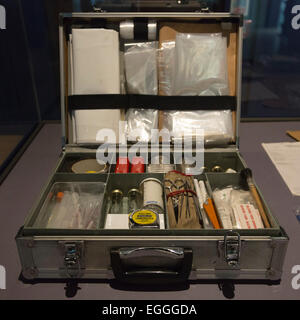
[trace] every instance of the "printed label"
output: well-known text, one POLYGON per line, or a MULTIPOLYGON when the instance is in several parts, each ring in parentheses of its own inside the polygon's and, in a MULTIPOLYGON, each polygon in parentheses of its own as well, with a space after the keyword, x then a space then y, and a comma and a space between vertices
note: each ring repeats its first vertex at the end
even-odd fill
POLYGON ((150 225, 156 222, 157 220, 157 214, 149 210, 141 210, 136 212, 132 215, 132 219, 136 224, 145 225, 150 225))

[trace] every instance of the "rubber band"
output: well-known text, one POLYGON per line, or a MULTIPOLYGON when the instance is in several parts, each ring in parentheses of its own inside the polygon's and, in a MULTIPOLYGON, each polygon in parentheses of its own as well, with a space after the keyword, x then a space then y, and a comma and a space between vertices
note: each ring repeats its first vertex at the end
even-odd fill
POLYGON ((192 190, 178 190, 180 191, 175 191, 168 194, 167 197, 168 198, 176 196, 180 194, 186 193, 190 193, 196 196, 198 195, 192 190))

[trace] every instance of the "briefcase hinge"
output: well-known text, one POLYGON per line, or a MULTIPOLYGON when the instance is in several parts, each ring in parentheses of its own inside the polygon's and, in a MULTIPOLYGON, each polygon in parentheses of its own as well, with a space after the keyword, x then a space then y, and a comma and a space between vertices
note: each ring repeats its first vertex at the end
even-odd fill
POLYGON ((80 277, 83 267, 84 267, 83 262, 84 255, 83 254, 84 246, 82 241, 74 242, 67 242, 62 241, 60 244, 64 251, 64 265, 67 276, 72 277, 70 278, 80 277))

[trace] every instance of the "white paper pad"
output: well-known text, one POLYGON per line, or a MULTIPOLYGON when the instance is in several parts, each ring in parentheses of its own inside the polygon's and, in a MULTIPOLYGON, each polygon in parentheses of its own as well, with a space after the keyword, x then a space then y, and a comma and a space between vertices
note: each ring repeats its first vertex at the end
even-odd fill
POLYGON ((300 196, 300 142, 288 142, 286 143, 263 143, 262 145, 269 156, 293 195, 300 196))
POLYGON ((73 29, 72 32, 73 72, 74 90, 74 94, 120 94, 120 79, 119 56, 119 33, 113 30, 101 29, 73 29))

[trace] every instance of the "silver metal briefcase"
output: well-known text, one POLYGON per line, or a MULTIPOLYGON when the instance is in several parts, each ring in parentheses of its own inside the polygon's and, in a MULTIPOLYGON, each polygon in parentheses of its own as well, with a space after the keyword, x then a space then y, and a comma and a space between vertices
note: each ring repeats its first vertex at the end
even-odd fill
MULTIPOLYGON (((212 188, 229 185, 238 186, 241 178, 239 173, 246 165, 239 151, 239 127, 241 104, 241 77, 243 26, 243 20, 241 16, 224 13, 188 12, 126 12, 114 13, 101 11, 93 13, 81 13, 61 14, 60 19, 59 34, 60 40, 61 102, 63 133, 63 146, 60 158, 39 198, 16 237, 16 241, 22 266, 23 278, 34 280, 45 279, 110 279, 115 278, 122 281, 151 282, 155 280, 173 283, 189 280, 211 280, 215 281, 230 280, 247 280, 276 281, 280 280, 288 242, 288 237, 268 208, 260 193, 271 227, 267 229, 247 230, 208 230, 204 229, 194 230, 169 229, 166 221, 166 229, 146 229, 113 230, 105 229, 105 198, 113 189, 120 188, 126 191, 146 178, 153 177, 163 182, 164 173, 115 174, 112 165, 104 172, 89 174, 68 172, 64 166, 77 159, 95 159, 98 145, 80 144, 73 143, 71 109, 77 104, 84 105, 87 110, 90 105, 97 104, 98 99, 104 99, 108 106, 112 106, 115 100, 122 105, 124 98, 128 104, 151 105, 152 97, 126 96, 114 96, 92 97, 96 102, 90 100, 86 103, 85 97, 72 96, 69 91, 68 62, 69 55, 68 36, 72 27, 98 27, 109 25, 118 30, 119 23, 126 20, 144 21, 155 20, 158 26, 168 24, 193 23, 203 27, 203 32, 219 30, 227 35, 228 42, 232 43, 232 57, 231 91, 229 97, 208 97, 205 101, 217 105, 218 101, 227 104, 234 104, 235 140, 225 147, 207 148, 204 155, 205 167, 212 168, 217 165, 234 169, 237 173, 208 172, 203 175, 212 188), (79 182, 105 183, 102 215, 98 227, 92 230, 74 229, 50 229, 36 227, 35 222, 53 185, 59 183, 79 182)), ((183 97, 178 103, 198 105, 201 110, 201 97, 195 102, 192 97, 183 97)), ((163 110, 163 102, 174 104, 162 96, 160 101, 163 110)))

